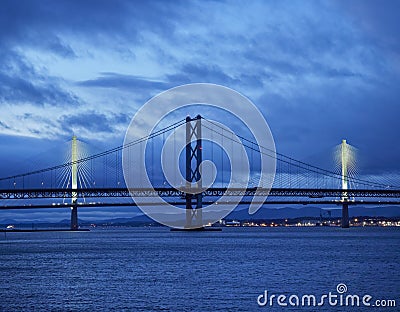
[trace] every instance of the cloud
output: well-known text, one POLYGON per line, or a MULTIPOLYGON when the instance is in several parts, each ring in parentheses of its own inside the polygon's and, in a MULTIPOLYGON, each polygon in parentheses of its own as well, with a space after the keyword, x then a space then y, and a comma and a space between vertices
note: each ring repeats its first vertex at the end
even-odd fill
POLYGON ((2 41, 14 45, 32 46, 45 49, 49 48, 53 53, 69 56, 74 55, 70 47, 63 41, 73 37, 79 38, 112 49, 114 43, 124 41, 128 38, 135 41, 139 40, 143 30, 148 29, 158 33, 167 35, 173 31, 174 25, 173 21, 176 14, 174 7, 179 6, 179 3, 165 3, 161 1, 154 1, 147 3, 139 1, 127 1, 117 0, 112 2, 91 0, 87 1, 43 1, 39 2, 6 0, 2 2, 2 9, 0 15, 0 37, 2 41))
POLYGON ((76 114, 70 114, 61 116, 58 120, 66 133, 73 133, 77 134, 81 137, 85 138, 87 137, 96 138, 97 135, 99 140, 105 134, 109 133, 113 133, 117 127, 121 124, 126 128, 131 118, 125 114, 103 113, 92 111, 87 111, 85 112, 80 112, 76 114))
POLYGON ((74 115, 68 115, 62 116, 60 122, 65 125, 65 126, 69 131, 74 133, 78 133, 84 129, 84 130, 95 133, 102 132, 108 132, 112 130, 110 124, 110 120, 103 114, 92 112, 84 112, 86 113, 81 113, 74 115))
POLYGON ((80 98, 70 90, 66 90, 64 80, 60 77, 48 75, 45 70, 40 69, 29 61, 26 57, 19 52, 0 43, 0 105, 17 105, 26 103, 43 107, 47 105, 53 106, 80 105, 80 98))
POLYGON ((59 121, 62 124, 65 131, 71 133, 79 134, 85 137, 89 133, 95 133, 100 135, 104 133, 108 133, 113 132, 116 126, 120 123, 127 125, 129 119, 126 115, 109 113, 107 114, 91 111, 87 112, 80 112, 76 114, 65 115, 61 116, 59 121))
POLYGON ((58 84, 56 79, 49 78, 43 79, 39 76, 30 75, 29 79, 23 78, 27 76, 19 75, 7 75, 0 72, 0 79, 1 83, 0 88, 0 103, 6 103, 10 104, 14 103, 18 104, 23 103, 28 103, 38 105, 43 107, 46 105, 58 106, 71 105, 79 105, 80 101, 78 97, 71 92, 64 90, 58 84))
POLYGON ((0 127, 1 127, 5 129, 12 129, 4 122, 0 121, 0 127))
POLYGON ((172 85, 161 81, 156 81, 144 78, 131 75, 123 75, 115 73, 101 73, 101 76, 97 78, 89 80, 77 82, 78 86, 90 87, 113 88, 125 90, 132 92, 139 92, 137 91, 145 92, 159 90, 164 90, 170 88, 172 85))

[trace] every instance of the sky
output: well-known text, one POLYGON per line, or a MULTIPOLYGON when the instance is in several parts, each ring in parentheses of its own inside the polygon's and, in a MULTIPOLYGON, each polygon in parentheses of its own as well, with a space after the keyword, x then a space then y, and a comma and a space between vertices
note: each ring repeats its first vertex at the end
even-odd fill
POLYGON ((240 92, 253 101, 264 115, 272 131, 277 151, 301 160, 315 159, 346 138, 362 155, 365 173, 381 175, 398 170, 400 122, 400 87, 400 3, 396 1, 353 0, 323 1, 69 1, 3 0, 0 12, 0 156, 0 172, 9 174, 28 158, 68 140, 75 133, 84 141, 104 149, 120 145, 133 114, 148 100, 165 89, 188 83, 206 82, 224 85, 240 92))

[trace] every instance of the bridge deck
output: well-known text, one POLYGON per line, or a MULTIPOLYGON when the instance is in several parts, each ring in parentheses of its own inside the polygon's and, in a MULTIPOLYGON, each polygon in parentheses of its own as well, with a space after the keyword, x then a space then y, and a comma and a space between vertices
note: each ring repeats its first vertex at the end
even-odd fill
MULTIPOLYGON (((341 199, 345 195, 350 199, 346 201, 349 205, 400 205, 400 190, 386 189, 358 189, 348 190, 344 193, 342 189, 305 189, 272 188, 272 190, 256 188, 229 188, 209 188, 203 192, 204 199, 203 202, 206 206, 214 203, 216 198, 223 196, 244 196, 240 202, 241 205, 250 205, 252 198, 256 203, 282 205, 284 204, 303 205, 342 205, 344 201, 341 199), (268 195, 267 201, 262 198, 257 202, 257 196, 261 197, 268 195)), ((67 189, 24 189, 0 190, 0 200, 11 200, 16 199, 23 200, 30 200, 28 205, 25 201, 19 205, 11 203, 0 205, 0 209, 64 208, 72 206, 70 202, 66 203, 49 202, 50 199, 72 199, 72 195, 82 199, 87 198, 96 199, 91 202, 79 202, 73 206, 82 207, 136 206, 137 204, 132 201, 126 202, 106 201, 107 198, 129 198, 133 195, 136 197, 148 198, 149 201, 140 205, 161 205, 156 202, 151 202, 151 198, 162 197, 171 204, 178 206, 185 204, 185 189, 178 190, 173 188, 161 188, 147 189, 139 188, 135 189, 117 188, 92 188, 75 190, 67 189), (174 198, 179 198, 180 200, 170 200, 174 198), (43 202, 36 202, 41 199, 43 202)), ((237 201, 227 201, 219 204, 228 205, 237 204, 237 201)))
MULTIPOLYGON (((133 189, 121 188, 82 188, 74 190, 70 189, 7 189, 0 190, 0 199, 29 199, 52 198, 72 198, 73 194, 81 198, 102 198, 106 197, 110 198, 127 197, 180 197, 184 197, 187 190, 184 188, 180 189, 160 187, 162 188, 137 188, 133 189)), ((400 198, 400 189, 351 189, 344 191, 340 189, 295 188, 274 188, 270 189, 256 188, 210 188, 202 192, 204 197, 237 196, 259 196, 280 197, 297 197, 320 198, 332 198, 345 196, 350 197, 400 198)), ((196 190, 192 188, 191 193, 196 190)))

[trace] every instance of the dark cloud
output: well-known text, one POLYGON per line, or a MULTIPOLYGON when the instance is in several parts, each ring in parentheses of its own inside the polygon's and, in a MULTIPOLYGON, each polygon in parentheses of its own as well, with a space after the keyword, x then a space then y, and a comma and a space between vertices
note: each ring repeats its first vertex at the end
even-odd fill
POLYGON ((4 122, 0 121, 0 127, 6 129, 12 129, 4 122))
POLYGON ((60 120, 64 128, 67 132, 74 133, 74 129, 81 128, 86 129, 91 132, 96 133, 107 132, 111 132, 112 128, 110 120, 105 114, 93 112, 87 112, 85 113, 81 113, 73 115, 62 116, 60 120))
POLYGON ((179 6, 179 2, 170 3, 162 1, 151 1, 147 2, 118 0, 114 1, 95 0, 81 1, 76 0, 68 1, 53 1, 49 0, 39 1, 22 0, 18 1, 7 0, 2 2, 2 9, 0 15, 0 37, 8 43, 22 45, 32 45, 37 47, 53 45, 53 51, 58 52, 61 47, 62 52, 71 51, 66 45, 60 43, 59 33, 83 38, 109 47, 110 41, 115 42, 129 40, 138 40, 142 31, 148 29, 161 34, 170 34, 175 26, 174 19, 180 11, 175 9, 179 6))
POLYGON ((181 73, 186 76, 193 81, 201 82, 205 81, 219 83, 232 84, 237 81, 222 70, 220 66, 216 65, 194 64, 184 64, 181 69, 181 73))
POLYGON ((66 133, 79 133, 79 131, 85 130, 91 133, 97 133, 100 135, 104 133, 114 133, 115 127, 122 124, 127 126, 130 119, 131 118, 124 114, 116 114, 110 113, 106 114, 93 111, 89 111, 87 112, 83 112, 72 115, 65 115, 59 118, 59 122, 61 123, 62 127, 66 133))
MULTIPOLYGON (((357 70, 352 68, 353 64, 350 64, 350 66, 344 67, 342 65, 330 64, 320 59, 319 54, 315 52, 305 58, 299 60, 297 55, 293 58, 287 57, 282 58, 280 54, 274 55, 270 55, 258 50, 254 51, 248 50, 245 51, 243 56, 252 64, 260 64, 259 68, 254 69, 258 76, 263 76, 268 79, 272 80, 281 79, 281 77, 286 76, 303 77, 307 75, 312 75, 320 79, 341 78, 365 78, 357 70)), ((292 51, 297 51, 301 48, 295 44, 291 48, 292 51)))
POLYGON ((4 46, 0 42, 0 103, 15 104, 29 103, 30 104, 42 106, 46 105, 61 106, 68 104, 78 105, 81 101, 73 92, 64 89, 61 85, 62 79, 46 75, 40 72, 31 64, 18 52, 8 46, 4 46))
POLYGON ((115 88, 118 89, 127 90, 133 92, 142 91, 140 92, 145 92, 149 90, 164 90, 170 87, 171 85, 167 83, 160 81, 155 81, 151 80, 141 77, 129 75, 125 75, 114 73, 102 73, 100 77, 94 79, 78 82, 77 85, 87 87, 115 88))
POLYGON ((54 38, 52 38, 48 41, 43 40, 44 45, 45 45, 44 49, 47 51, 52 51, 53 53, 65 58, 73 58, 77 57, 77 56, 73 50, 70 45, 67 44, 62 42, 56 35, 54 38))
MULTIPOLYGON (((115 50, 121 53, 127 42, 132 43, 142 41, 141 34, 146 28, 163 36, 172 33, 175 27, 174 18, 179 11, 172 9, 180 4, 154 1, 146 3, 139 1, 45 1, 32 1, 28 0, 14 1, 6 1, 1 2, 0 19, 0 101, 10 103, 28 102, 41 105, 46 104, 54 105, 71 104, 76 104, 80 101, 72 91, 64 89, 54 77, 46 77, 27 62, 18 50, 29 48, 67 58, 77 58, 78 56, 68 41, 71 38, 92 43, 105 49, 115 50)), ((120 83, 126 87, 132 82, 132 78, 107 75, 98 82, 104 86, 109 82, 120 83)), ((163 88, 162 83, 157 89, 163 88)), ((47 65, 43 64, 45 70, 47 65)))
POLYGON ((169 85, 175 86, 181 84, 201 82, 205 82, 226 85, 233 87, 239 85, 254 88, 260 88, 264 86, 261 74, 255 74, 241 73, 237 75, 231 75, 226 73, 220 66, 214 65, 187 63, 180 67, 175 74, 166 75, 165 79, 169 81, 169 85))
POLYGON ((44 106, 47 104, 54 106, 61 106, 73 104, 79 104, 80 100, 71 92, 64 90, 58 85, 57 80, 53 79, 50 77, 43 80, 40 76, 31 76, 30 78, 26 78, 22 75, 8 75, 0 72, 0 79, 1 83, 0 88, 0 102, 11 104, 15 103, 19 104, 24 103, 28 103, 36 105, 44 106))
POLYGON ((173 74, 168 74, 160 80, 152 80, 142 77, 130 75, 125 75, 114 73, 101 73, 101 76, 93 79, 77 82, 77 86, 101 88, 110 88, 145 94, 149 95, 161 91, 183 84, 199 82, 206 82, 234 86, 239 84, 258 88, 263 86, 261 76, 243 73, 237 77, 232 77, 226 73, 217 65, 212 66, 201 64, 184 64, 173 74))
POLYGON ((362 75, 358 73, 352 71, 345 68, 336 68, 324 65, 325 64, 320 64, 314 63, 312 67, 312 68, 307 71, 308 74, 312 74, 325 78, 337 78, 341 79, 352 78, 362 78, 362 75))

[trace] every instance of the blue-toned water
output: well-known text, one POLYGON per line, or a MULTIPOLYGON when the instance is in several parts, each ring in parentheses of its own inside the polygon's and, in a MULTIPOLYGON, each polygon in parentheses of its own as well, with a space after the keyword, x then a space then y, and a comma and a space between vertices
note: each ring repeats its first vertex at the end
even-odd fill
POLYGON ((278 307, 275 300, 274 306, 259 307, 256 298, 266 290, 271 294, 299 295, 308 294, 320 295, 336 291, 337 283, 347 284, 348 294, 369 294, 375 299, 396 299, 397 307, 383 309, 360 307, 356 311, 399 311, 400 276, 400 228, 224 228, 222 232, 171 232, 166 228, 130 228, 122 229, 93 230, 89 232, 13 233, 0 233, 0 311, 119 311, 269 311, 301 310, 316 311, 354 311, 352 307, 332 307, 325 303, 322 307, 278 307))

